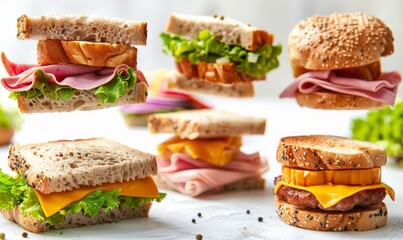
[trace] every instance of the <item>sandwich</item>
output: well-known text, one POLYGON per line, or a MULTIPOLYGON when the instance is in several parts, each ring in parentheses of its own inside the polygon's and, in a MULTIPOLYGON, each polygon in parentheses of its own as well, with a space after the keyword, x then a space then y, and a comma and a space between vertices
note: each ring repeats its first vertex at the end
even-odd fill
POLYGON ((152 114, 157 113, 173 112, 194 109, 206 109, 211 108, 210 106, 199 99, 189 94, 168 90, 166 90, 165 83, 167 71, 163 70, 159 70, 147 77, 149 84, 149 94, 145 103, 124 105, 120 109, 126 123, 129 127, 138 126, 147 126, 147 117, 152 114))
POLYGON ((280 98, 295 98, 300 106, 321 109, 344 109, 348 110, 361 109, 376 109, 389 105, 393 106, 395 102, 397 89, 401 81, 401 75, 397 72, 381 72, 381 57, 390 55, 394 52, 393 35, 388 26, 378 18, 361 13, 335 13, 327 16, 313 16, 302 21, 293 28, 288 39, 289 59, 292 65, 295 81, 280 94, 280 98))
POLYGON ((248 154, 241 151, 242 141, 242 134, 264 134, 265 128, 265 119, 246 116, 219 110, 205 109, 201 110, 190 110, 172 113, 153 114, 148 117, 148 126, 151 133, 173 133, 175 136, 159 144, 157 150, 157 163, 159 171, 155 181, 159 187, 176 191, 193 197, 207 193, 214 193, 226 190, 248 190, 263 189, 265 184, 262 174, 268 170, 268 161, 257 152, 248 154))
POLYGON ((137 69, 137 49, 131 45, 146 45, 147 33, 147 23, 131 21, 113 18, 108 18, 80 15, 65 15, 61 14, 37 17, 22 15, 17 19, 17 38, 22 39, 37 39, 37 64, 24 64, 12 62, 1 52, 1 60, 9 76, 0 79, 4 88, 11 92, 10 97, 17 100, 21 113, 50 112, 65 112, 77 110, 92 110, 133 103, 141 103, 146 101, 148 85, 141 71, 137 69))
POLYGON ((382 227, 387 223, 388 209, 382 201, 388 193, 393 201, 395 196, 393 189, 381 181, 381 167, 386 164, 387 156, 385 150, 380 146, 373 143, 349 139, 344 137, 320 135, 311 135, 309 136, 299 136, 285 137, 280 140, 277 150, 277 161, 282 164, 282 175, 275 178, 275 203, 279 217, 287 224, 305 229, 324 231, 367 231, 382 227))
POLYGON ((116 222, 120 220, 141 217, 147 217, 153 200, 159 202, 166 195, 159 193, 151 175, 157 174, 157 164, 153 155, 139 151, 105 138, 94 138, 90 139, 53 141, 45 143, 18 145, 11 145, 9 149, 8 166, 16 172, 16 176, 10 176, 0 171, 0 212, 8 219, 17 223, 27 230, 35 233, 104 223, 116 222))
POLYGON ((161 35, 163 42, 163 52, 175 58, 176 70, 170 73, 168 79, 168 88, 231 97, 252 97, 254 93, 252 81, 264 80, 267 73, 279 66, 278 56, 281 52, 281 45, 273 46, 274 36, 266 31, 253 27, 249 24, 245 24, 235 20, 216 15, 212 17, 206 16, 196 16, 177 14, 171 14, 165 30, 161 35))

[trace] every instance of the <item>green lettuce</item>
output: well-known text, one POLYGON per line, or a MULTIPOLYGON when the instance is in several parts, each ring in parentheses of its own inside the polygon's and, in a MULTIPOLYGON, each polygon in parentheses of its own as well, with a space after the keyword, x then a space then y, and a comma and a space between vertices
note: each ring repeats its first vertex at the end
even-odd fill
POLYGON ((15 130, 20 130, 20 128, 24 121, 19 113, 18 109, 8 108, 3 107, 0 103, 0 129, 9 129, 11 128, 15 130))
POLYGON ((48 217, 45 216, 35 192, 26 182, 23 174, 16 177, 11 177, 8 175, 3 173, 0 168, 0 209, 5 210, 15 209, 19 205, 21 210, 24 215, 30 215, 37 219, 49 224, 54 225, 61 224, 67 214, 76 214, 81 212, 92 217, 98 214, 101 209, 106 212, 111 210, 120 206, 137 208, 145 203, 154 201, 159 202, 167 195, 161 192, 159 197, 134 197, 120 196, 120 190, 118 189, 111 191, 102 191, 98 189, 81 200, 71 204, 53 215, 48 217))
MULTIPOLYGON (((30 100, 40 97, 44 96, 49 98, 55 101, 59 100, 64 101, 68 100, 74 95, 77 90, 72 88, 68 86, 64 86, 49 82, 49 80, 51 77, 41 70, 37 70, 35 73, 36 77, 36 81, 34 85, 30 90, 18 92, 12 92, 9 97, 16 100, 18 96, 23 96, 30 100)), ((113 103, 120 97, 125 95, 126 90, 134 89, 137 81, 137 74, 132 68, 128 68, 127 71, 121 71, 108 83, 102 86, 92 89, 99 100, 99 105, 102 105, 106 103, 113 103)))
POLYGON ((351 128, 352 138, 360 140, 371 141, 384 146, 386 151, 389 156, 397 158, 403 158, 403 101, 401 100, 396 103, 394 107, 387 106, 382 109, 370 111, 362 118, 356 118, 352 120, 351 128))
POLYGON ((210 63, 223 62, 230 62, 237 63, 237 71, 255 77, 262 77, 271 70, 277 68, 279 64, 278 56, 281 54, 282 48, 280 44, 276 46, 265 45, 254 51, 249 51, 241 47, 218 42, 209 30, 204 30, 199 33, 198 39, 186 39, 180 36, 173 34, 161 33, 160 37, 163 39, 163 51, 165 54, 174 56, 177 61, 180 61, 187 57, 191 63, 196 64, 201 61, 205 61, 210 63))

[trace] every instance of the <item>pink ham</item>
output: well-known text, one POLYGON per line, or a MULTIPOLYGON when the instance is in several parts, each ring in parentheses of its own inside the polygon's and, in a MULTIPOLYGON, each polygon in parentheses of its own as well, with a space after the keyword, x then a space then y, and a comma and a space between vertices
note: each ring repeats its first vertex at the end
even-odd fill
POLYGON ((191 196, 196 196, 209 191, 220 190, 225 185, 240 180, 251 177, 255 177, 260 175, 268 170, 268 163, 266 159, 260 157, 258 153, 248 155, 241 152, 239 152, 230 163, 223 167, 219 167, 200 160, 196 160, 190 157, 189 155, 181 153, 175 153, 171 156, 171 160, 157 159, 159 175, 172 186, 174 186, 178 191, 191 196))
POLYGON ((401 82, 401 77, 399 73, 395 71, 394 72, 382 73, 379 80, 367 81, 360 79, 340 77, 331 71, 310 71, 298 77, 294 83, 293 83, 280 94, 280 98, 291 97, 295 97, 295 93, 298 91, 304 94, 307 94, 319 91, 330 91, 360 96, 393 105, 395 101, 398 84, 401 82))
MULTIPOLYGON (((50 76, 49 82, 53 82, 65 86, 69 86, 72 88, 80 90, 90 90, 106 84, 112 80, 119 72, 128 70, 128 66, 123 64, 113 68, 96 67, 76 64, 63 64, 40 66, 12 63, 2 53, 2 60, 7 72, 12 76, 1 79, 1 83, 7 90, 15 92, 18 91, 27 91, 33 87, 37 79, 36 75, 37 71, 43 71, 49 78, 50 76)), ((145 82, 144 75, 138 70, 136 70, 138 82, 145 82)))

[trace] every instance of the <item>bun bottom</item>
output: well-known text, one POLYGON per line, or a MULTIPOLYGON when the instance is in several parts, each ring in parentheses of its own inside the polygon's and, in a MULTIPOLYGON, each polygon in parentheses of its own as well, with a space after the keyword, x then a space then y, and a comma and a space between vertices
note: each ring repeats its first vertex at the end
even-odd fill
POLYGON ((254 96, 254 89, 252 83, 248 82, 244 82, 233 84, 225 84, 213 83, 205 81, 200 80, 197 78, 189 78, 175 70, 173 70, 167 74, 167 85, 168 89, 172 89, 190 92, 195 92, 220 96, 241 98, 252 97, 254 96))
POLYGON ((388 212, 386 206, 383 202, 374 206, 366 208, 356 208, 346 212, 311 210, 313 209, 302 209, 290 204, 275 197, 275 204, 277 208, 277 213, 283 222, 296 227, 313 230, 322 231, 367 231, 376 229, 384 226, 387 222, 387 216, 388 212))
POLYGON ((377 109, 382 108, 388 104, 359 96, 347 94, 331 92, 313 92, 315 93, 308 94, 296 93, 296 99, 299 105, 311 108, 320 109, 348 110, 356 110, 377 109))
POLYGON ((142 217, 147 217, 152 204, 149 202, 137 208, 121 207, 113 209, 106 213, 102 209, 95 217, 90 217, 80 213, 73 215, 70 214, 66 215, 65 220, 61 224, 53 226, 45 223, 29 215, 25 216, 23 215, 18 207, 15 209, 6 211, 2 210, 0 212, 9 220, 15 222, 28 231, 32 232, 37 233, 54 230, 59 230, 99 224, 104 223, 108 223, 117 222, 121 220, 142 217))

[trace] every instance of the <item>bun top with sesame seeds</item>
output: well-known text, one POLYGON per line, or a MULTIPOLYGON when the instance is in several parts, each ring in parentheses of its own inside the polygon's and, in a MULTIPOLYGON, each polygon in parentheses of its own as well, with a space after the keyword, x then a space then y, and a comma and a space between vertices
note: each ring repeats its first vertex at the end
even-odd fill
POLYGON ((369 64, 378 61, 381 56, 387 56, 392 54, 394 50, 393 40, 394 41, 392 32, 385 23, 378 18, 361 13, 335 13, 327 16, 314 16, 298 23, 291 32, 288 39, 289 55, 289 59, 292 64, 312 70, 328 70, 357 67, 369 64))
POLYGON ((285 137, 280 140, 277 150, 277 161, 285 166, 302 168, 309 170, 323 170, 358 169, 378 167, 386 164, 387 155, 383 147, 373 143, 355 140, 343 137, 324 135, 306 135, 304 136, 297 136, 285 137))

